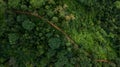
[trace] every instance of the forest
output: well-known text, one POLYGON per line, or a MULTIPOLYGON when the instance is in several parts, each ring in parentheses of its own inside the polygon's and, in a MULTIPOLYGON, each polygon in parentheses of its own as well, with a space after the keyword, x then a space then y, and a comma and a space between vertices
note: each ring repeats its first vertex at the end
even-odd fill
POLYGON ((120 0, 0 0, 0 67, 120 67, 120 0))

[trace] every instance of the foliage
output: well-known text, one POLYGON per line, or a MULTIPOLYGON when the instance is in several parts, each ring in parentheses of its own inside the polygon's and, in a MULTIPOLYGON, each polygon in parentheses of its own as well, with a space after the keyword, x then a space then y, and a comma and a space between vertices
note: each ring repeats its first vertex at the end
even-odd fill
POLYGON ((15 44, 18 38, 19 37, 15 34, 11 33, 12 34, 8 34, 8 36, 10 44, 15 44))
POLYGON ((36 25, 29 20, 24 20, 26 21, 22 22, 22 27, 27 30, 32 30, 34 27, 36 25))
POLYGON ((30 0, 30 3, 34 8, 38 8, 42 6, 44 2, 44 0, 30 0))
POLYGON ((16 8, 17 8, 20 2, 20 0, 9 0, 8 3, 9 7, 16 8))
POLYGON ((0 53, 0 67, 119 67, 120 57, 120 22, 119 24, 120 18, 119 20, 120 14, 120 1, 118 0, 66 0, 0 0, 0 53), (46 23, 46 19, 60 27, 63 30, 71 37, 79 47, 76 49, 74 48, 74 44, 68 41, 62 33, 55 29, 50 25, 46 23), (43 18, 46 18, 44 19, 40 19, 33 16, 20 13, 21 14, 14 12, 18 10, 19 11, 31 12, 34 14, 39 15, 43 18))
POLYGON ((47 42, 50 44, 48 44, 52 49, 56 49, 59 48, 60 44, 61 45, 60 39, 56 38, 52 38, 47 42))
POLYGON ((116 7, 120 9, 120 1, 116 1, 115 4, 116 7))

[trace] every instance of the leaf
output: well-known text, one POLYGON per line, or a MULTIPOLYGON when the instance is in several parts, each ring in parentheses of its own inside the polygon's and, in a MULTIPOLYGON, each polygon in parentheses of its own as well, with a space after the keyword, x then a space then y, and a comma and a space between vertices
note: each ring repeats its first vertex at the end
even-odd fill
POLYGON ((115 4, 115 5, 119 10, 120 8, 120 1, 116 1, 115 4))
POLYGON ((54 12, 50 10, 48 10, 47 13, 48 16, 51 17, 54 15, 54 12))
POLYGON ((35 24, 33 23, 29 20, 25 20, 22 24, 22 27, 25 29, 30 31, 31 30, 35 27, 35 24))
POLYGON ((51 38, 50 40, 49 38, 48 44, 49 42, 48 46, 49 45, 51 49, 56 49, 60 47, 61 41, 59 38, 51 38))
POLYGON ((27 10, 29 8, 25 5, 21 5, 21 9, 23 10, 27 10))
POLYGON ((58 60, 55 64, 55 67, 62 67, 66 64, 69 63, 68 60, 68 58, 67 57, 63 57, 59 59, 58 60))
POLYGON ((45 1, 43 0, 30 0, 31 5, 35 8, 38 8, 42 6, 45 1))
POLYGON ((15 8, 19 5, 20 1, 21 0, 8 0, 8 5, 11 7, 15 8))
POLYGON ((18 39, 19 38, 17 34, 13 33, 9 33, 11 34, 8 34, 8 36, 10 44, 15 44, 18 39))
POLYGON ((53 17, 52 20, 54 22, 58 22, 58 18, 57 17, 53 17))
POLYGON ((54 56, 56 52, 55 50, 48 50, 47 54, 46 54, 48 58, 50 58, 54 56))

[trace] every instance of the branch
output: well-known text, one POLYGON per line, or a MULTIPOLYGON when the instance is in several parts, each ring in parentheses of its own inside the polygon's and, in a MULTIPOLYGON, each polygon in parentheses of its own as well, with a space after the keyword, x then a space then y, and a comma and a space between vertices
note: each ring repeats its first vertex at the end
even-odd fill
POLYGON ((98 62, 102 62, 109 63, 113 63, 107 60, 95 60, 98 62))
POLYGON ((67 40, 71 42, 74 46, 75 49, 78 49, 78 45, 76 44, 74 40, 72 40, 72 38, 65 32, 59 27, 52 22, 37 14, 29 12, 21 11, 12 11, 19 14, 24 14, 33 16, 41 19, 45 21, 53 27, 59 31, 65 36, 67 40))

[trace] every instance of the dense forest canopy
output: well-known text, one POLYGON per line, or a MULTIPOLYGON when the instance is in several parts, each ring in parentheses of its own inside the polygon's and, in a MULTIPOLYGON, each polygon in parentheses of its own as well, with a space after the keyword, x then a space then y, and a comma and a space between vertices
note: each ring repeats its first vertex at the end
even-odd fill
POLYGON ((0 67, 120 67, 120 0, 0 0, 0 67))

